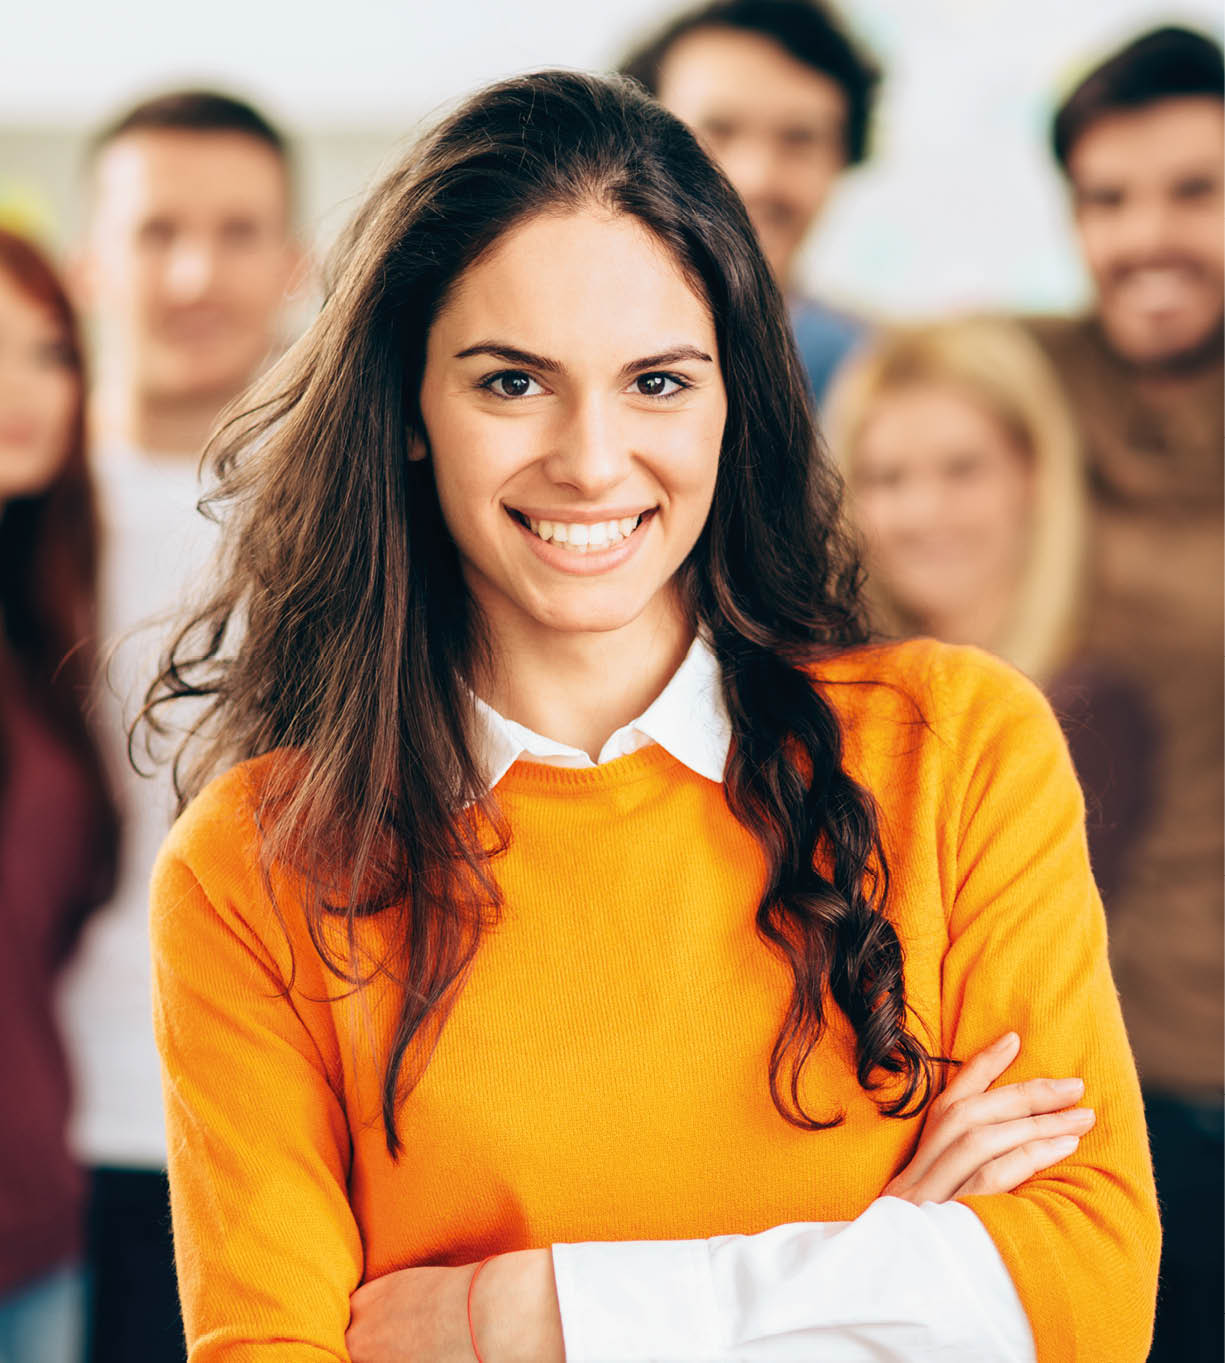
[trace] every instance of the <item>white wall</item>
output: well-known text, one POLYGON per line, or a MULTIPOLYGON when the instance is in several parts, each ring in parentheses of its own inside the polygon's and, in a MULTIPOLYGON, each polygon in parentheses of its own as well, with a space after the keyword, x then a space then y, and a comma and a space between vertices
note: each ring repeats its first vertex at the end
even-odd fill
POLYGON ((847 178, 808 252, 808 276, 826 293, 880 312, 914 314, 985 305, 1057 310, 1078 306, 1086 294, 1083 273, 1069 237, 1063 186, 1047 150, 1052 103, 1111 50, 1159 23, 1182 22, 1220 34, 1221 0, 1155 5, 1149 0, 859 0, 848 8, 860 33, 878 55, 888 76, 871 163, 847 178))
MULTIPOLYGON (((306 227, 323 238, 333 232, 370 176, 420 118, 459 93, 505 73, 547 65, 603 67, 614 62, 634 34, 681 6, 629 0, 612 5, 581 0, 350 0, 322 11, 308 0, 210 0, 200 5, 147 0, 28 2, 6 6, 0 62, 0 211, 18 209, 61 245, 72 239, 77 211, 75 168, 83 130, 138 95, 185 82, 217 83, 256 99, 297 134, 302 149, 306 227)), ((1051 100, 1109 48, 1155 22, 1179 20, 1220 32, 1220 0, 1179 0, 1165 7, 1148 0, 843 0, 842 11, 887 71, 871 163, 848 177, 807 252, 806 275, 827 296, 876 313, 914 314, 958 306, 1071 307, 1082 297, 1083 279, 1066 234, 1062 193, 1045 148, 1051 100)))

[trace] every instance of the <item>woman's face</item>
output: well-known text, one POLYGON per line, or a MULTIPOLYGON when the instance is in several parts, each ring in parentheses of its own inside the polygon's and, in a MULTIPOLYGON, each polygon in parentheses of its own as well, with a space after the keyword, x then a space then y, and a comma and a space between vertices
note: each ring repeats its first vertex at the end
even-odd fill
POLYGON ((988 409, 955 387, 918 383, 886 394, 874 402, 853 455, 851 485, 857 521, 867 540, 874 577, 891 599, 930 629, 975 611, 982 601, 1016 588, 1029 541, 1033 482, 1030 457, 1011 433, 988 409))
POLYGON ((53 313, 21 291, 4 271, 0 270, 0 503, 14 497, 37 495, 46 489, 54 479, 66 457, 80 398, 80 381, 68 350, 68 338, 53 313))
POLYGON ((442 513, 460 554, 467 583, 496 637, 514 631, 538 638, 635 628, 633 639, 645 638, 673 607, 672 579, 699 536, 711 506, 727 407, 712 317, 668 252, 636 219, 593 210, 536 216, 509 232, 461 277, 429 333, 420 402, 442 513))

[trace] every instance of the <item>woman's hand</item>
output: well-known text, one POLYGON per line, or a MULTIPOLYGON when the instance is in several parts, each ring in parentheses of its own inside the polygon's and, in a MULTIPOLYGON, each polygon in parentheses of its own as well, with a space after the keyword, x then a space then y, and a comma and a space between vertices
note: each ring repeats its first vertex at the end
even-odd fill
POLYGON ((353 1363, 425 1363, 426 1359, 443 1363, 473 1363, 466 1310, 468 1286, 476 1265, 457 1267, 417 1267, 393 1272, 363 1284, 351 1297, 351 1318, 345 1341, 353 1363))
POLYGON ((474 1333, 483 1363, 564 1363, 564 1347, 550 1252, 546 1249, 503 1254, 486 1262, 472 1292, 472 1335, 468 1323, 469 1288, 478 1264, 454 1268, 424 1267, 395 1271, 362 1285, 351 1297, 351 1323, 345 1339, 353 1363, 475 1363, 471 1340, 474 1333))
POLYGON ((916 1203, 947 1201, 962 1195, 1009 1192, 1036 1173, 1067 1157, 1096 1120, 1092 1109, 1069 1107, 1083 1096, 1084 1084, 1079 1078, 1033 1079, 995 1089, 989 1087, 1016 1058, 1020 1043, 1016 1033, 1009 1033, 965 1063, 929 1108, 917 1150, 908 1164, 885 1188, 883 1194, 916 1203))

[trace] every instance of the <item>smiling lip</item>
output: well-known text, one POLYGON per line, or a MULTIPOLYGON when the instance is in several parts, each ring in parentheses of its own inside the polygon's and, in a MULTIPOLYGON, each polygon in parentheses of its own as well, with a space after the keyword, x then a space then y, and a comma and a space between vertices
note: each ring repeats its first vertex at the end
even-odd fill
POLYGON ((590 524, 639 517, 653 508, 640 506, 604 508, 587 512, 569 509, 562 511, 523 506, 506 507, 508 511, 515 512, 531 520, 548 520, 553 522, 590 524))
MULTIPOLYGON (((534 554, 545 564, 569 575, 578 576, 598 575, 616 569, 637 553, 650 531, 655 509, 629 514, 642 515, 642 521, 629 535, 605 548, 579 553, 542 539, 507 509, 508 517, 528 543, 534 554)), ((598 519, 610 519, 605 512, 598 518, 581 517, 573 513, 567 513, 568 523, 598 523, 598 519)))

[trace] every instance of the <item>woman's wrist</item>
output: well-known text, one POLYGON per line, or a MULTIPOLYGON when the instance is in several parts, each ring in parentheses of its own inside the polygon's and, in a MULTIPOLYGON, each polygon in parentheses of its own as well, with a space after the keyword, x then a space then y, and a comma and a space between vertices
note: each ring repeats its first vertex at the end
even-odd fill
POLYGON ((470 1293, 470 1317, 472 1333, 483 1363, 564 1363, 565 1353, 551 1253, 547 1248, 501 1254, 485 1263, 470 1293))

